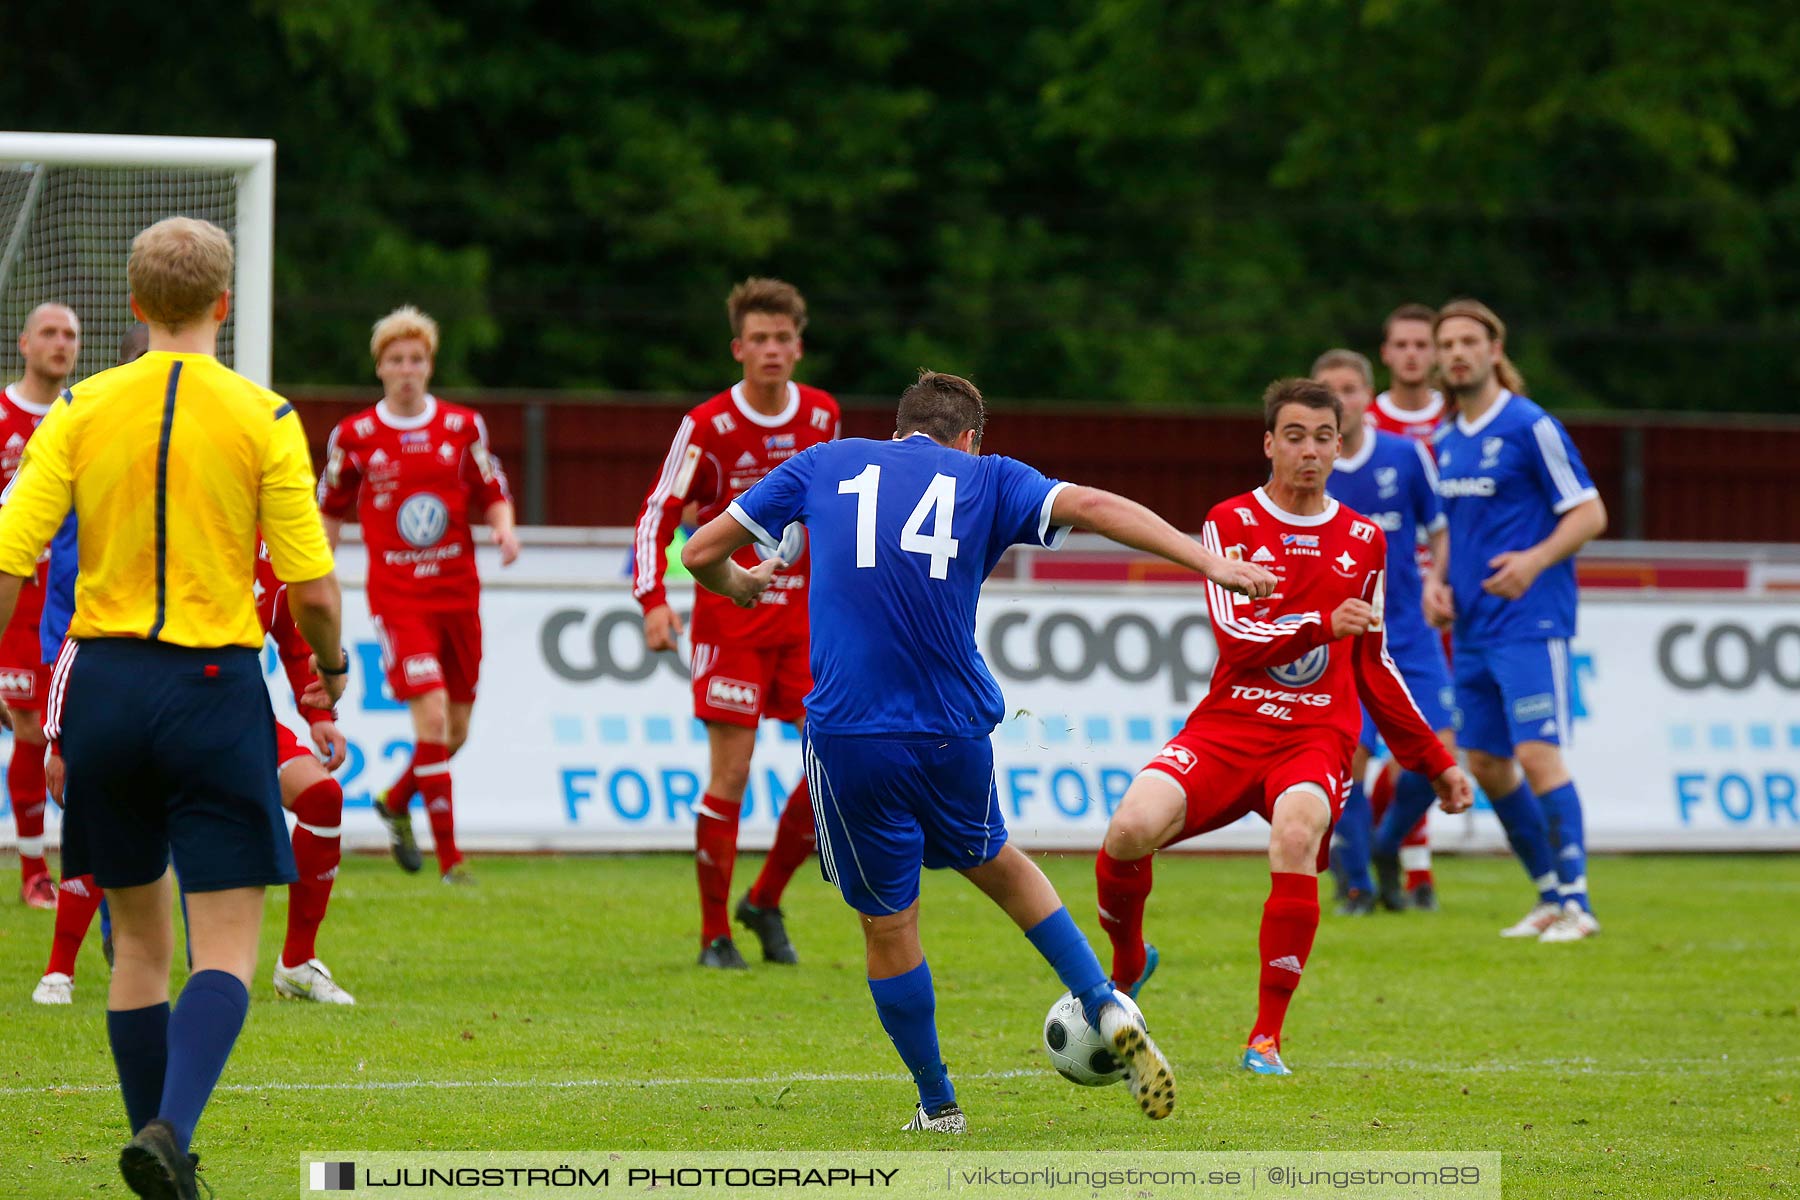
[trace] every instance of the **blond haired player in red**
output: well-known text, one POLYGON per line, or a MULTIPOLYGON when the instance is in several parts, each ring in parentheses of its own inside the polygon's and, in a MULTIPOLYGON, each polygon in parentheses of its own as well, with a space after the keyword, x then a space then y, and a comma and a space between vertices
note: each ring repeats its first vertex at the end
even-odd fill
MULTIPOLYGON (((736 286, 728 297, 733 356, 743 367, 743 380, 688 412, 678 428, 661 472, 645 501, 636 527, 634 593, 643 610, 646 644, 653 651, 675 650, 683 626, 665 598, 666 551, 686 504, 695 503, 703 525, 782 462, 839 434, 839 407, 830 394, 792 381, 807 318, 804 299, 795 287, 777 279, 751 278, 736 286)), ((691 620, 694 713, 708 728, 710 769, 705 798, 696 811, 696 862, 702 917, 700 966, 730 969, 747 967, 731 936, 728 908, 739 821, 759 721, 764 717, 797 723, 803 719, 802 699, 811 688, 806 588, 810 563, 803 526, 795 524, 782 535, 782 567, 756 606, 746 610, 704 589, 697 591, 691 620)), ((816 845, 811 807, 804 779, 790 793, 761 874, 736 907, 736 918, 758 936, 766 962, 797 962, 778 904, 785 886, 816 845)), ((748 568, 768 554, 752 546, 738 552, 735 559, 748 568)))
MULTIPOLYGON (((50 671, 42 662, 37 631, 43 606, 45 563, 40 560, 37 576, 24 582, 16 609, 0 640, 0 697, 10 714, 15 748, 6 772, 6 783, 17 829, 22 901, 34 909, 55 910, 57 891, 44 860, 45 786, 43 716, 50 671)), ((60 303, 44 303, 31 310, 17 342, 25 368, 22 378, 6 387, 0 399, 0 489, 8 485, 19 468, 27 443, 64 387, 80 352, 80 320, 72 309, 60 303)))
POLYGON ((519 550, 514 510, 504 473, 489 447, 485 423, 474 410, 440 401, 428 389, 440 336, 435 320, 408 305, 383 316, 372 329, 371 352, 386 395, 379 403, 340 422, 331 434, 318 499, 334 549, 346 519, 360 521, 368 559, 367 591, 390 688, 409 708, 415 736, 414 758, 398 780, 374 805, 387 828, 396 861, 410 873, 423 864, 412 830, 409 807, 415 790, 423 798, 444 883, 472 882, 456 845, 450 759, 467 740, 482 651, 479 587, 471 525, 485 520, 504 566, 516 560, 519 550))
MULTIPOLYGON (((298 878, 290 885, 286 937, 272 977, 278 996, 337 1005, 354 1005, 354 997, 339 985, 316 953, 316 937, 325 915, 341 857, 340 827, 344 796, 332 773, 344 763, 347 748, 333 710, 311 706, 302 698, 314 680, 309 648, 286 603, 286 587, 276 576, 266 546, 259 544, 254 587, 259 618, 266 635, 272 638, 300 714, 305 721, 316 755, 278 718, 275 723, 282 805, 297 818, 291 837, 298 878)), ((33 992, 32 1001, 45 1005, 71 1004, 79 950, 105 893, 90 874, 64 879, 60 893, 51 953, 43 975, 33 992)), ((52 781, 52 790, 61 801, 60 777, 52 781)), ((58 691, 51 701, 59 711, 63 698, 58 691)), ((60 711, 46 724, 54 728, 60 711)))
POLYGON ((1446 811, 1462 811, 1473 802, 1469 783, 1414 703, 1386 650, 1382 616, 1386 545, 1382 529, 1333 500, 1325 491, 1340 444, 1341 403, 1329 388, 1312 380, 1288 379, 1273 383, 1265 394, 1265 455, 1272 461, 1269 484, 1214 506, 1202 531, 1205 549, 1269 568, 1278 577, 1277 591, 1266 600, 1249 600, 1209 583, 1206 592, 1219 654, 1211 685, 1185 726, 1134 780, 1110 822, 1096 867, 1100 918, 1113 946, 1112 980, 1135 996, 1157 966, 1142 929, 1154 851, 1257 813, 1270 823, 1271 892, 1261 918, 1258 1016, 1243 1057, 1243 1067, 1259 1074, 1289 1074, 1280 1057, 1281 1027, 1319 926, 1317 878, 1328 833, 1344 802, 1349 767, 1363 719, 1358 696, 1403 764, 1428 776, 1446 811))

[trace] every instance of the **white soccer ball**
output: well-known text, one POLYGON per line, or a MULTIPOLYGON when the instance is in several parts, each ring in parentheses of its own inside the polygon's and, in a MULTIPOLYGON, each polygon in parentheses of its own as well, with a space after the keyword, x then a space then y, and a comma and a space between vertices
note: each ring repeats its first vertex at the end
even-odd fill
MULTIPOLYGON (((1066 991, 1051 1007, 1045 1019, 1043 1034, 1045 1048, 1056 1071, 1071 1082, 1081 1086, 1098 1087, 1118 1082, 1124 1075, 1124 1066, 1115 1059, 1107 1040, 1098 1029, 1088 1023, 1079 1001, 1066 991)), ((1142 1026, 1144 1020, 1139 1009, 1124 992, 1118 992, 1115 999, 1142 1026)))

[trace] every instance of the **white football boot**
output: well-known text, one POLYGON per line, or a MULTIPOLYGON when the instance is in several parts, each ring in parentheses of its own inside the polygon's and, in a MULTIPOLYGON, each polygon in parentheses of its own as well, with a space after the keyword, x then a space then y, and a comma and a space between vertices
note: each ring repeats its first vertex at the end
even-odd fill
POLYGON ((901 1131, 920 1131, 950 1134, 964 1134, 967 1127, 965 1115, 955 1103, 939 1106, 935 1115, 927 1114, 922 1105, 917 1107, 912 1119, 901 1131))
POLYGON ((1175 1104, 1175 1085, 1172 1071, 1166 1058, 1150 1038, 1144 1025, 1120 1005, 1110 1002, 1102 1007, 1099 1016, 1100 1031, 1111 1045, 1115 1058, 1125 1066, 1125 1081, 1130 1092, 1148 1118, 1156 1121, 1170 1116, 1175 1104))
POLYGON ((296 967, 289 968, 278 959, 274 972, 273 981, 278 995, 289 998, 344 1006, 355 1005, 355 998, 334 981, 330 972, 323 962, 315 957, 296 967))
POLYGON ((1502 930, 1499 935, 1504 938, 1540 938, 1562 915, 1562 910, 1557 904, 1546 901, 1540 901, 1517 923, 1502 930))
POLYGON ((1538 941, 1545 943, 1562 943, 1579 941, 1600 934, 1600 925, 1596 918, 1573 899, 1565 902, 1561 916, 1540 935, 1538 941))
POLYGON ((73 980, 69 975, 58 973, 47 973, 34 988, 31 998, 34 1003, 45 1005, 72 1005, 73 980))

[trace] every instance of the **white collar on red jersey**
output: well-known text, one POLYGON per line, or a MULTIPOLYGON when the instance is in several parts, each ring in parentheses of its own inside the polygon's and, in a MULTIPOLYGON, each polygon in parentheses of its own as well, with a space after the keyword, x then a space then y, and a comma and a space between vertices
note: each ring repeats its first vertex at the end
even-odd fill
POLYGON ((1514 394, 1503 388, 1495 401, 1479 419, 1470 423, 1464 416, 1459 414, 1456 420, 1457 429, 1466 436, 1473 436, 1479 433, 1498 417, 1514 394))
POLYGON ((1430 400, 1426 406, 1417 410, 1401 408, 1393 402, 1390 392, 1384 391, 1375 398, 1375 406, 1393 421, 1405 425, 1435 422, 1445 410, 1445 396, 1434 388, 1430 393, 1430 400))
POLYGON ((1333 468, 1334 472, 1354 473, 1364 466, 1372 455, 1380 431, 1372 419, 1365 416, 1362 445, 1356 454, 1348 457, 1340 456, 1334 462, 1333 468))
POLYGON ((1319 514, 1303 516, 1291 513, 1277 506, 1267 494, 1263 487, 1258 487, 1253 493, 1254 497, 1268 513, 1282 523, 1304 527, 1324 525, 1336 517, 1340 506, 1336 499, 1328 496, 1324 510, 1319 514))
POLYGON ((784 425, 791 421, 798 411, 800 404, 800 394, 798 386, 791 381, 787 384, 788 402, 781 412, 771 416, 760 412, 750 405, 745 396, 743 383, 740 381, 731 388, 731 397, 738 410, 745 419, 755 425, 772 428, 784 425))
POLYGON ((434 395, 427 393, 425 397, 425 406, 420 413, 410 417, 403 417, 395 414, 385 398, 376 405, 376 415, 383 424, 398 430, 416 430, 429 425, 437 414, 437 402, 434 395))
POLYGON ((39 406, 22 396, 14 384, 8 384, 5 389, 5 396, 8 402, 29 415, 41 418, 47 414, 49 406, 39 406))

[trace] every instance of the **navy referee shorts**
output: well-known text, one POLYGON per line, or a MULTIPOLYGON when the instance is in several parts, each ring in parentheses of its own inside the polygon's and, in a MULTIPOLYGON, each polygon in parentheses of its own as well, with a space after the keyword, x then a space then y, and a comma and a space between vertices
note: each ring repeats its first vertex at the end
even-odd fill
POLYGON ((102 888, 142 886, 160 879, 172 860, 184 891, 201 892, 292 883, 297 875, 280 799, 274 721, 257 651, 241 647, 197 649, 123 638, 85 640, 65 647, 51 688, 49 723, 59 728, 65 767, 64 875, 92 874, 102 888))

